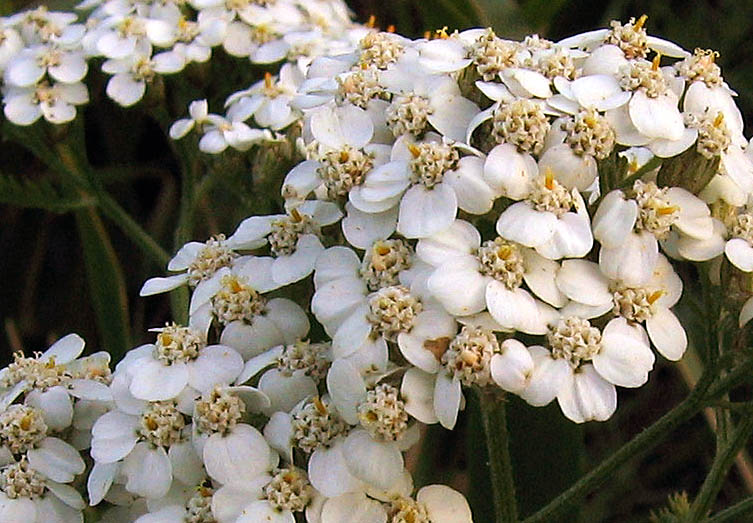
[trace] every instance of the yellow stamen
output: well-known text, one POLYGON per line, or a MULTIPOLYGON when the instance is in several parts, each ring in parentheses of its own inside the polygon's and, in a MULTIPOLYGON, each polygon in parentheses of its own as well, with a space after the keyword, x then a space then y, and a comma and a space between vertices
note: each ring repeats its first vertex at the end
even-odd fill
POLYGON ((478 356, 471 351, 465 350, 461 352, 460 357, 464 363, 470 365, 475 365, 478 361, 478 356))
POLYGON ((373 15, 370 15, 366 24, 367 27, 370 28, 374 28, 375 26, 376 20, 376 16, 372 14, 373 15))
POLYGON ((158 337, 161 344, 164 345, 171 345, 173 341, 172 335, 164 333, 161 333, 158 337))
POLYGON ((638 31, 642 29, 648 17, 646 14, 643 14, 634 25, 633 27, 635 31, 638 31))
POLYGON ((264 77, 265 88, 267 89, 271 89, 272 87, 272 76, 270 72, 265 72, 264 77))
POLYGON ((445 26, 444 27, 435 31, 435 37, 441 39, 447 39, 450 37, 447 33, 448 28, 449 27, 445 26))
POLYGON ((431 31, 427 30, 428 31, 425 31, 423 35, 426 40, 430 40, 431 38, 431 31))
POLYGON ((386 32, 391 33, 395 33, 396 29, 394 24, 387 25, 386 32))
POLYGON ((647 298, 647 301, 651 304, 655 303, 659 298, 665 294, 665 291, 661 290, 658 290, 653 293, 647 298))
POLYGON ((232 291, 232 292, 237 293, 241 291, 242 287, 239 282, 236 278, 232 278, 230 281, 230 287, 232 291))
POLYGON ((510 256, 512 253, 512 248, 509 246, 505 245, 500 247, 497 251, 497 256, 503 260, 507 260, 510 256))
POLYGON ((411 144, 407 146, 409 150, 415 159, 416 158, 421 155, 421 153, 420 149, 414 144, 411 144))
POLYGON ((328 412, 327 408, 318 396, 316 396, 313 400, 315 407, 319 413, 323 416, 328 414, 328 412))
POLYGON ((657 214, 662 215, 667 215, 672 214, 677 211, 679 211, 679 207, 675 206, 668 206, 666 207, 660 207, 656 209, 657 214))
POLYGON ((662 57, 661 53, 657 53, 655 57, 653 58, 652 63, 652 70, 654 71, 658 71, 660 63, 662 57))
POLYGON ((294 208, 291 212, 291 218, 292 218, 294 222, 301 222, 303 219, 303 217, 298 210, 299 209, 294 208))
POLYGON ((722 112, 719 112, 714 120, 713 125, 715 128, 719 128, 723 123, 724 119, 724 116, 722 112))
POLYGON ((545 185, 548 190, 553 190, 554 188, 554 177, 553 173, 551 169, 547 168, 545 175, 545 185))
POLYGON ((341 151, 339 157, 339 161, 342 163, 347 162, 349 158, 349 153, 346 151, 341 151))

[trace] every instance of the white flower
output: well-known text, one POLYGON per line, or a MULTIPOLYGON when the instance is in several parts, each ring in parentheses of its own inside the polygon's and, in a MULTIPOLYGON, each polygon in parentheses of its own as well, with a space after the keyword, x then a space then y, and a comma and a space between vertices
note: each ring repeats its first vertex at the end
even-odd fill
POLYGON ((605 196, 594 216, 593 225, 594 236, 602 245, 599 261, 602 271, 609 277, 633 286, 640 286, 650 279, 658 257, 658 239, 666 239, 672 227, 681 235, 700 240, 707 240, 714 235, 714 224, 708 208, 704 202, 686 190, 678 187, 658 188, 654 182, 645 183, 639 180, 633 185, 634 199, 626 199, 621 191, 613 191, 605 196))
POLYGON ((219 384, 228 384, 234 381, 243 368, 243 357, 234 349, 224 345, 205 345, 203 333, 173 324, 159 329, 153 329, 159 332, 156 343, 142 346, 139 352, 124 370, 131 378, 129 390, 135 398, 148 401, 163 401, 177 398, 187 386, 202 393, 219 384))
POLYGON ((374 169, 366 175, 363 184, 352 189, 349 195, 350 203, 357 209, 366 213, 382 213, 399 205, 397 231, 407 238, 423 238, 439 232, 450 226, 460 208, 468 212, 481 214, 489 211, 498 194, 487 185, 482 176, 482 161, 475 157, 461 158, 457 148, 430 132, 422 142, 415 142, 410 135, 401 136, 392 147, 391 161, 374 169))
POLYGON ((76 106, 89 102, 88 90, 83 83, 55 83, 51 85, 43 82, 35 86, 24 88, 11 87, 3 95, 5 117, 14 124, 24 126, 33 124, 42 116, 51 123, 60 124, 72 121, 76 116, 76 106))
POLYGON ((630 286, 618 281, 611 280, 600 271, 598 264, 582 260, 565 260, 557 276, 557 284, 561 291, 576 303, 585 305, 577 308, 588 317, 598 317, 610 310, 615 316, 627 319, 631 324, 640 328, 640 324, 645 323, 650 339, 661 354, 671 360, 677 360, 681 358, 687 346, 687 336, 683 327, 677 318, 669 309, 678 302, 682 292, 682 282, 666 258, 660 255, 653 269, 651 278, 641 286, 630 286))
MULTIPOLYGON (((521 287, 524 280, 537 280, 541 276, 547 276, 547 272, 538 268, 551 262, 518 244, 499 238, 481 243, 481 237, 477 230, 467 222, 456 220, 451 228, 438 235, 419 242, 417 249, 422 259, 437 266, 427 281, 428 289, 450 314, 461 316, 469 316, 488 309, 502 329, 516 330, 532 334, 545 334, 549 320, 557 315, 555 311, 535 298, 531 293, 521 287)), ((551 287, 551 283, 535 281, 533 287, 551 287)))
POLYGON ((582 257, 590 251, 593 243, 590 221, 583 199, 577 189, 568 190, 555 179, 551 171, 547 171, 543 176, 540 175, 533 180, 525 200, 513 204, 501 214, 496 224, 497 232, 504 238, 535 249, 541 256, 554 260, 566 257, 582 257))
POLYGON ((229 240, 238 245, 256 245, 269 243, 274 260, 271 264, 271 278, 276 284, 283 286, 305 278, 312 272, 318 256, 324 249, 320 239, 320 229, 337 222, 343 215, 334 203, 315 201, 305 201, 285 215, 252 216, 241 223, 229 240))
POLYGON ((82 52, 48 45, 37 45, 23 50, 14 56, 7 64, 4 75, 5 83, 18 87, 30 87, 38 83, 47 75, 56 82, 69 84, 78 83, 85 77, 88 68, 82 52))
MULTIPOLYGON (((185 484, 196 484, 203 476, 200 459, 197 455, 191 442, 191 425, 173 402, 148 402, 136 400, 121 388, 122 392, 117 392, 118 409, 110 411, 99 418, 92 428, 92 439, 91 454, 95 464, 89 478, 88 487, 91 503, 96 504, 104 497, 119 474, 125 477, 125 487, 127 491, 146 498, 160 498, 166 495, 175 479, 185 484)), ((121 387, 115 383, 113 387, 121 387)))
POLYGON ((291 101, 303 79, 299 70, 291 64, 287 63, 282 66, 279 73, 279 79, 275 79, 270 73, 266 73, 264 79, 256 83, 246 90, 237 92, 230 96, 225 103, 228 118, 232 121, 245 121, 253 115, 257 124, 261 127, 273 130, 281 130, 300 118, 300 114, 291 108, 291 101))
POLYGON ((562 317, 557 324, 553 325, 547 337, 550 349, 537 345, 529 348, 534 363, 534 367, 529 384, 519 395, 531 405, 540 406, 548 404, 556 397, 565 416, 578 423, 591 420, 603 421, 611 417, 616 408, 616 386, 638 387, 646 382, 655 359, 646 335, 640 328, 631 325, 623 318, 615 318, 608 323, 602 332, 590 325, 588 321, 576 316, 562 317))

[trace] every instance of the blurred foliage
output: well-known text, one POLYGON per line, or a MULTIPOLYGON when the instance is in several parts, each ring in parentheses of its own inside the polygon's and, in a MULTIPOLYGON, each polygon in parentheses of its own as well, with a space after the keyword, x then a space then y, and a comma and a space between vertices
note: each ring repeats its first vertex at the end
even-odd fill
MULTIPOLYGON (((129 335, 134 346, 152 339, 147 330, 170 319, 170 298, 139 299, 138 290, 145 279, 165 270, 144 256, 113 224, 99 214, 23 147, 5 140, 0 143, 0 204, 12 204, 18 191, 38 195, 40 209, 0 206, 0 272, 4 283, 0 305, 3 333, 0 337, 0 363, 5 364, 14 349, 41 350, 56 338, 71 331, 84 335, 90 351, 103 347, 115 353, 122 351, 129 335)), ((188 100, 208 96, 211 107, 218 108, 228 94, 262 75, 262 70, 220 54, 209 65, 193 66, 177 79, 168 78, 156 91, 156 97, 126 111, 103 97, 104 80, 95 63, 90 74, 92 101, 83 112, 87 155, 102 186, 170 253, 188 239, 205 240, 209 235, 231 231, 243 216, 277 211, 279 203, 268 198, 290 166, 290 151, 274 151, 259 157, 226 152, 221 162, 207 156, 194 164, 188 152, 196 143, 174 144, 164 137, 169 120, 184 115, 188 100), (183 180, 200 180, 191 210, 193 217, 176 236, 183 180), (167 114, 158 110, 162 94, 168 102, 167 114), (196 169, 191 178, 180 178, 185 169, 196 169), (253 171, 253 165, 274 169, 253 171), (210 79, 223 78, 220 86, 210 79)), ((501 37, 519 38, 532 32, 553 40, 607 25, 609 21, 648 14, 648 31, 692 50, 696 47, 717 49, 726 80, 739 94, 739 104, 750 127, 753 108, 753 3, 728 0, 678 1, 616 0, 604 2, 573 0, 352 0, 350 4, 361 22, 374 15, 379 27, 395 26, 398 32, 414 37, 447 26, 450 30, 490 24, 501 37)), ((658 365, 647 385, 639 390, 619 390, 620 409, 608 423, 576 426, 564 419, 556 406, 535 410, 514 399, 508 404, 511 445, 522 517, 531 513, 685 397, 688 388, 674 367, 658 365)), ((623 468, 610 481, 567 516, 567 521, 646 522, 650 513, 666 505, 669 496, 680 491, 696 492, 713 457, 714 437, 700 414, 675 432, 675 437, 623 468)), ((431 426, 425 436, 428 450, 418 462, 417 485, 438 481, 449 482, 468 494, 478 522, 491 521, 483 471, 485 456, 483 437, 474 431, 477 408, 471 401, 459 431, 451 432, 431 426)), ((729 505, 750 494, 734 469, 715 507, 729 505)), ((22 0, 0 0, 0 13, 6 14, 34 5, 22 0)), ((73 4, 66 0, 50 1, 51 8, 70 9, 73 4)))

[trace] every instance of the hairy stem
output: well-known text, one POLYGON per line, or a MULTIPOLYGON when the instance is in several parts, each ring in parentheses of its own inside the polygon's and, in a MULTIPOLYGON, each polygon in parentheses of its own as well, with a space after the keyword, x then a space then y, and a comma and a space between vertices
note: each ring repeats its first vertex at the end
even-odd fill
POLYGON ((492 485, 496 518, 496 523, 510 523, 518 521, 517 512, 517 506, 511 461, 509 451, 505 404, 495 394, 479 391, 478 394, 489 461, 490 476, 492 485))

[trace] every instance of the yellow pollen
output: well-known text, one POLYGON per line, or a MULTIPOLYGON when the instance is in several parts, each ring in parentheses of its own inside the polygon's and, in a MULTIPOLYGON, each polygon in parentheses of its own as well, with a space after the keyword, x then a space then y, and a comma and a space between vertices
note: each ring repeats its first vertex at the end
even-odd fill
POLYGON ((28 431, 31 426, 31 416, 27 415, 21 419, 20 424, 21 429, 25 431, 28 431))
POLYGON ((370 28, 374 28, 375 26, 376 20, 376 16, 372 14, 373 15, 370 15, 366 24, 367 27, 370 28))
POLYGON ((318 396, 316 396, 313 400, 314 405, 317 410, 319 414, 323 416, 328 414, 328 410, 324 404, 318 396))
POLYGON ((171 345, 173 341, 172 335, 164 333, 161 333, 158 337, 161 344, 164 345, 171 345))
POLYGON ((635 159, 631 160, 628 166, 628 171, 631 173, 637 172, 639 168, 639 164, 637 160, 638 159, 635 159))
POLYGON ((633 27, 636 32, 642 29, 648 17, 646 14, 643 14, 634 25, 633 27))
POLYGON ((589 116, 584 117, 583 121, 590 127, 594 127, 595 126, 597 122, 595 118, 591 115, 587 115, 589 116))
POLYGON ((390 253, 390 248, 387 246, 382 244, 379 244, 375 245, 375 253, 381 256, 384 256, 390 253))
POLYGON ((212 496, 212 492, 209 488, 202 486, 201 486, 197 488, 197 490, 202 497, 210 497, 212 496))
POLYGON ((342 164, 343 163, 349 160, 349 155, 347 151, 341 151, 339 156, 339 160, 342 164))
POLYGON ((466 350, 465 350, 461 352, 460 357, 463 361, 465 363, 469 365, 474 365, 478 360, 478 356, 474 353, 470 351, 466 350))
POLYGON ((428 31, 425 31, 423 35, 426 40, 430 40, 431 38, 431 32, 427 30, 428 31))
POLYGON ((303 219, 303 217, 298 210, 294 208, 290 213, 292 218, 294 222, 301 222, 303 219))
POLYGON ((230 280, 230 287, 233 292, 236 293, 240 292, 242 290, 242 286, 240 284, 237 279, 234 278, 230 280))
POLYGON ((666 207, 660 207, 656 209, 657 214, 662 215, 668 215, 673 213, 677 211, 679 211, 679 207, 675 206, 668 206, 666 207))
POLYGON ((713 125, 715 128, 719 128, 722 124, 724 119, 724 116, 722 112, 719 112, 714 120, 713 125))
POLYGON ((409 150, 415 159, 416 158, 421 155, 421 153, 420 149, 415 145, 413 144, 409 144, 411 145, 408 145, 409 150))
POLYGON ((498 257, 505 260, 509 258, 512 253, 512 247, 506 245, 501 247, 497 250, 497 253, 498 257))
POLYGON ((450 37, 447 33, 448 28, 449 27, 445 26, 444 27, 435 31, 435 38, 443 39, 447 39, 450 37))
POLYGON ((396 30, 395 26, 394 24, 390 24, 386 29, 386 32, 390 33, 394 33, 396 30))
POLYGON ((264 77, 265 88, 267 89, 271 89, 272 87, 272 76, 270 72, 265 72, 264 77))
POLYGON ((647 298, 647 301, 651 304, 655 303, 659 298, 665 294, 665 291, 661 290, 658 290, 653 293, 647 298))
POLYGON ((653 58, 652 63, 652 70, 654 71, 658 71, 660 63, 662 57, 661 53, 657 53, 655 57, 653 58))
POLYGON ((554 188, 554 176, 552 171, 548 168, 546 171, 545 176, 545 185, 548 190, 553 190, 554 188))

